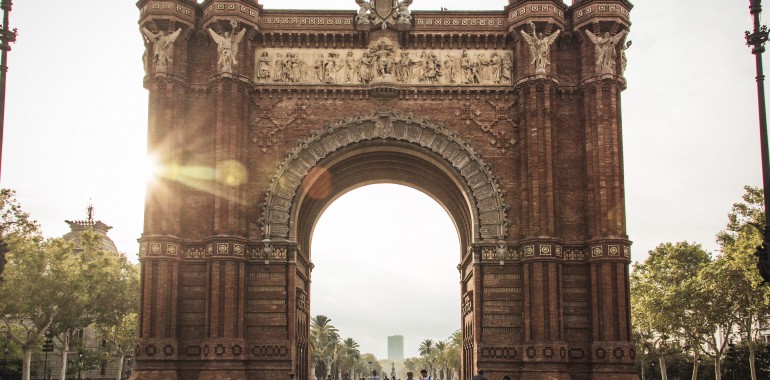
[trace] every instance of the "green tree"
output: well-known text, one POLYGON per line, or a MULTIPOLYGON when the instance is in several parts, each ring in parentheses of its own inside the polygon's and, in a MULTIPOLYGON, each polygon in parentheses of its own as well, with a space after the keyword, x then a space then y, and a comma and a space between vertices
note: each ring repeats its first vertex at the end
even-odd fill
POLYGON ((416 373, 420 370, 418 368, 419 366, 419 360, 416 358, 408 358, 404 360, 404 367, 408 370, 406 371, 416 373))
POLYGON ((352 338, 347 338, 341 343, 342 347, 341 363, 341 367, 342 372, 347 372, 353 379, 357 375, 354 371, 356 363, 360 358, 361 356, 359 344, 352 338))
POLYGON ((137 332, 138 324, 139 300, 139 267, 129 262, 124 256, 120 256, 119 263, 122 269, 119 273, 119 277, 116 277, 115 292, 100 314, 94 326, 99 335, 106 343, 105 354, 118 360, 117 380, 121 380, 122 376, 125 357, 131 353, 137 332))
POLYGON ((429 374, 435 378, 434 367, 434 341, 430 339, 426 339, 421 342, 419 346, 418 351, 421 357, 427 365, 429 369, 429 374))
POLYGON ((66 353, 70 351, 69 345, 72 334, 98 321, 115 321, 118 316, 124 316, 132 310, 138 311, 138 272, 134 265, 128 262, 126 256, 103 249, 101 235, 91 230, 86 230, 81 235, 80 243, 76 246, 70 245, 73 253, 70 257, 73 261, 75 273, 68 277, 65 286, 68 290, 58 308, 58 313, 50 329, 61 343, 61 376, 66 375, 67 359, 66 353))
MULTIPOLYGON (((13 234, 7 239, 9 243, 8 263, 5 273, 7 281, 0 285, 0 317, 4 324, 4 329, 22 349, 24 353, 23 380, 29 380, 32 351, 37 348, 46 330, 69 337, 71 332, 89 325, 112 310, 115 294, 122 291, 121 272, 124 268, 118 255, 102 249, 100 237, 92 231, 82 233, 81 244, 77 248, 61 239, 44 240, 13 234)), ((66 372, 66 360, 63 365, 66 372)))
POLYGON ((724 262, 722 266, 722 276, 725 281, 721 285, 729 291, 734 320, 738 327, 737 331, 749 352, 747 359, 749 363, 751 380, 757 380, 756 359, 756 353, 759 343, 759 324, 770 319, 770 305, 768 301, 770 294, 767 287, 760 286, 762 280, 756 269, 756 260, 752 254, 757 246, 762 243, 762 229, 765 223, 763 190, 758 188, 746 186, 742 201, 734 204, 728 216, 728 223, 725 230, 718 233, 717 240, 722 252, 720 260, 724 262))
POLYGON ((45 332, 53 323, 58 316, 61 308, 67 306, 62 304, 62 300, 66 299, 69 291, 66 286, 75 273, 72 248, 60 239, 55 239, 43 242, 38 239, 31 239, 12 234, 7 240, 9 249, 7 266, 5 272, 6 281, 0 285, 0 316, 4 324, 4 329, 14 343, 20 346, 23 352, 23 367, 22 380, 29 380, 32 352, 38 345, 45 332))
MULTIPOLYGON (((318 315, 312 318, 311 317, 310 335, 311 351, 313 367, 316 361, 320 361, 324 364, 325 370, 324 378, 331 374, 332 365, 338 354, 337 345, 340 338, 337 328, 331 324, 331 319, 324 315, 318 315)), ((313 373, 314 369, 310 371, 313 373)))
POLYGON ((0 189, 0 282, 3 278, 2 276, 7 260, 7 255, 10 250, 10 242, 11 236, 40 239, 40 231, 38 223, 31 219, 28 213, 23 210, 19 202, 16 200, 14 191, 9 189, 0 189))
POLYGON ((442 379, 443 380, 447 378, 446 374, 448 373, 448 361, 446 357, 447 353, 448 343, 444 341, 439 341, 435 343, 435 349, 434 356, 436 363, 438 367, 439 375, 438 379, 442 379))
POLYGON ((727 261, 721 258, 700 269, 696 276, 685 281, 685 286, 690 289, 695 289, 692 305, 687 315, 687 320, 681 322, 687 324, 689 337, 693 338, 702 352, 714 359, 714 368, 717 380, 721 379, 721 365, 724 352, 734 333, 734 312, 731 298, 731 290, 729 286, 725 286, 725 282, 730 280, 731 275, 727 261))
POLYGON ((448 339, 447 342, 448 342, 446 354, 447 363, 448 369, 452 372, 447 376, 450 380, 454 379, 455 375, 459 376, 461 368, 462 358, 462 335, 461 330, 457 329, 448 339))
POLYGON ((662 380, 667 380, 666 356, 678 351, 672 342, 677 339, 692 340, 693 334, 687 330, 696 327, 688 323, 689 314, 692 310, 694 288, 686 281, 696 274, 711 261, 710 255, 702 249, 700 245, 681 242, 676 244, 668 243, 662 244, 651 251, 645 263, 635 263, 631 279, 631 303, 634 332, 645 349, 653 351, 658 359, 662 380))

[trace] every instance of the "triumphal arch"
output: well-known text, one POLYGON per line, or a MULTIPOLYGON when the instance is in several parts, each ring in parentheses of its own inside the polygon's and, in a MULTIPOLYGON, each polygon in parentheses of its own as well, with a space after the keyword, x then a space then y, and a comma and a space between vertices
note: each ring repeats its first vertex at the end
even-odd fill
POLYGON ((462 380, 483 368, 491 380, 510 374, 515 379, 632 379, 635 353, 631 340, 629 293, 630 242, 626 234, 621 119, 621 105, 631 4, 624 0, 576 0, 569 7, 560 0, 513 0, 492 11, 411 11, 412 0, 352 0, 351 10, 268 10, 255 0, 140 0, 139 28, 146 44, 144 85, 149 92, 148 147, 166 169, 147 192, 144 232, 140 240, 142 291, 139 335, 135 349, 135 379, 235 379, 281 380, 294 371, 300 380, 310 379, 309 329, 312 259, 309 243, 314 226, 324 208, 346 191, 371 183, 389 182, 407 185, 429 194, 447 210, 456 226, 463 251, 457 253, 461 307, 456 316, 462 323, 462 380))

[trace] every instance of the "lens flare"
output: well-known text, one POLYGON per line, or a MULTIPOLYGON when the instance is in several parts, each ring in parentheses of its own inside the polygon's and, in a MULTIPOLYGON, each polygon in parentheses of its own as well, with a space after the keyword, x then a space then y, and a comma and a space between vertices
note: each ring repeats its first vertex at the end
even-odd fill
POLYGON ((218 164, 216 170, 216 180, 221 183, 227 186, 233 186, 231 187, 239 186, 247 181, 248 177, 246 167, 238 161, 228 160, 229 161, 224 161, 218 164))

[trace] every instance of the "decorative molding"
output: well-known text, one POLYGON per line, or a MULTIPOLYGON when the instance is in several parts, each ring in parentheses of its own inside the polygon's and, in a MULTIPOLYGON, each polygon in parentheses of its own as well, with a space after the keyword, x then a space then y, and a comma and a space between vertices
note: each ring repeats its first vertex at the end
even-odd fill
POLYGON ((338 26, 343 25, 352 25, 352 18, 330 17, 301 17, 293 16, 289 17, 285 16, 266 16, 261 18, 261 23, 269 25, 299 25, 303 26, 308 25, 313 26, 334 25, 338 26))
POLYGON ((506 26, 505 19, 497 17, 473 18, 441 17, 432 18, 424 17, 416 18, 416 26, 434 26, 473 27, 502 28, 506 26))
POLYGON ((323 131, 314 133, 291 152, 272 177, 262 208, 263 236, 272 239, 288 239, 295 222, 292 215, 296 195, 302 181, 309 171, 330 154, 346 146, 367 140, 392 139, 413 143, 430 150, 440 156, 456 169, 473 196, 471 200, 475 216, 474 236, 495 241, 504 238, 507 232, 507 209, 504 202, 505 194, 490 168, 468 142, 461 140, 456 132, 447 131, 442 126, 411 116, 402 117, 390 112, 376 112, 365 116, 359 116, 327 126, 323 131))
POLYGON ((564 258, 565 261, 585 261, 586 257, 586 254, 584 250, 580 249, 565 249, 564 258))
POLYGON ((488 143, 504 154, 507 150, 512 148, 517 144, 517 140, 513 138, 513 134, 507 132, 503 127, 503 122, 507 122, 513 127, 519 126, 512 119, 509 110, 516 103, 510 103, 498 104, 488 100, 487 103, 495 109, 495 115, 491 118, 481 118, 482 112, 479 107, 475 107, 469 102, 464 102, 460 109, 456 110, 455 114, 460 120, 464 120, 466 125, 476 125, 480 130, 488 135, 488 143), (500 128, 494 128, 499 126, 500 128))
POLYGON ((297 100, 291 103, 285 103, 282 98, 271 105, 266 106, 256 100, 256 96, 253 96, 249 122, 250 130, 250 139, 253 144, 256 144, 263 153, 276 144, 281 141, 284 135, 284 130, 296 121, 305 119, 310 115, 308 111, 309 107, 309 103, 301 100, 297 100))

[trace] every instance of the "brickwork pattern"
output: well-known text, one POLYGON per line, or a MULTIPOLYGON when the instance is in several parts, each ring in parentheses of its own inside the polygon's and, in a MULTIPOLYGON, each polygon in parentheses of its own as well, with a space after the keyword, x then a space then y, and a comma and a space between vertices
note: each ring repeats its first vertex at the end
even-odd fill
POLYGON ((410 23, 387 20, 361 25, 353 11, 277 11, 264 8, 254 0, 140 0, 138 6, 147 49, 145 85, 149 92, 148 146, 170 168, 158 182, 148 188, 144 232, 139 242, 142 267, 140 331, 135 350, 134 379, 284 379, 289 371, 308 380, 310 364, 308 341, 312 261, 309 246, 311 228, 325 206, 340 192, 368 182, 407 183, 435 196, 456 222, 464 251, 459 256, 464 380, 481 368, 491 380, 513 373, 519 379, 633 379, 634 348, 631 341, 628 272, 631 244, 626 235, 622 151, 621 93, 625 86, 620 43, 611 75, 597 69, 594 45, 586 33, 615 35, 629 30, 631 4, 624 0, 579 0, 569 7, 557 0, 511 0, 504 10, 484 12, 412 12, 410 23), (359 63, 369 55, 420 58, 410 73, 389 73, 385 65, 370 79, 345 80, 338 68, 348 51, 359 63), (551 47, 544 74, 535 72, 529 43, 522 34, 559 35, 551 47), (259 73, 260 68, 273 70, 277 55, 303 56, 303 81, 259 73), (210 36, 234 34, 245 29, 230 72, 221 69, 221 46, 210 36), (168 66, 158 71, 153 60, 161 46, 149 38, 177 32, 168 66), (456 81, 432 78, 431 55, 441 57, 441 75, 466 75, 478 69, 484 80, 456 81), (475 55, 449 74, 449 58, 462 59, 464 51, 475 55), (511 67, 489 61, 494 53, 512 58, 511 67), (270 66, 260 65, 259 58, 272 56, 270 66))

